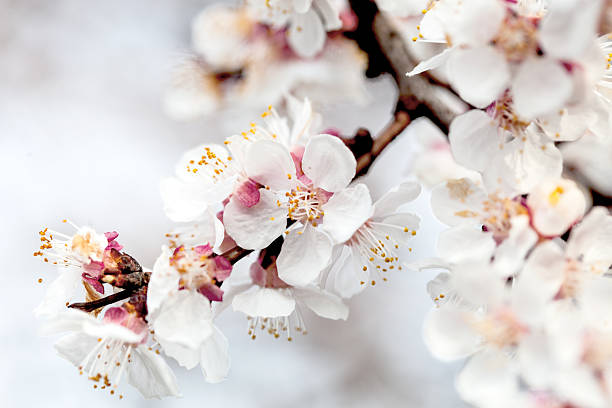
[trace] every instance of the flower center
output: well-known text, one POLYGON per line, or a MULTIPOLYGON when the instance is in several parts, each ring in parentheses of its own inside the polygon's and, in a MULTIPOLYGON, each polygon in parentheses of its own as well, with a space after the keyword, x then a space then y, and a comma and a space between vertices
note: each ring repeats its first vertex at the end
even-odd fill
POLYGON ((537 34, 537 23, 532 19, 509 12, 501 26, 499 31, 493 42, 497 49, 504 54, 509 61, 521 61, 531 55, 535 55, 538 47, 537 34))
POLYGON ((288 217, 293 220, 300 222, 304 225, 308 223, 315 227, 321 222, 324 215, 322 207, 329 199, 331 194, 321 189, 304 186, 297 186, 296 188, 284 194, 288 199, 287 203, 288 207, 288 217))
POLYGON ((220 157, 208 147, 205 147, 203 152, 200 158, 191 159, 186 167, 187 172, 198 174, 196 173, 204 174, 209 177, 215 182, 225 178, 225 173, 229 166, 232 159, 231 155, 224 160, 220 157))

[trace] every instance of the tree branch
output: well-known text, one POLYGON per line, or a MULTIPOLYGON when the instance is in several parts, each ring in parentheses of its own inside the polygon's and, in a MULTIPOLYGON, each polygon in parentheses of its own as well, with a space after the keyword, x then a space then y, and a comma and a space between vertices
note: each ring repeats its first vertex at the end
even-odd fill
POLYGON ((89 302, 75 303, 68 305, 68 308, 72 308, 81 310, 87 312, 91 312, 104 306, 109 305, 128 298, 135 293, 135 289, 126 289, 121 291, 105 297, 89 302))

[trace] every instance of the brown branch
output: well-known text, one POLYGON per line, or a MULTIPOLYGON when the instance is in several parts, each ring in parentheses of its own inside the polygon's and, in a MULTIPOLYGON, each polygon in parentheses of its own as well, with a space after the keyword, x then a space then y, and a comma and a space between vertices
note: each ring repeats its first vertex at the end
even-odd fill
POLYGON ((105 297, 89 302, 75 303, 68 305, 68 308, 73 308, 85 311, 86 312, 91 312, 95 310, 110 304, 129 298, 136 291, 132 289, 126 289, 121 291, 105 297))

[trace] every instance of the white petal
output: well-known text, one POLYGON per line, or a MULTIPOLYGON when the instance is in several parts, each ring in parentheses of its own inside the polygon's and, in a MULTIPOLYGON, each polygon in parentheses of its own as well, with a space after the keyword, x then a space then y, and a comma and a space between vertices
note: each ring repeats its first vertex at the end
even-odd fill
POLYGON ((321 20, 314 10, 310 9, 304 14, 298 14, 293 17, 287 36, 289 45, 299 56, 307 58, 315 56, 318 52, 322 50, 326 39, 326 33, 321 20))
POLYGON ((349 310, 348 308, 339 297, 315 287, 311 287, 307 288, 294 288, 293 291, 298 301, 302 302, 309 308, 318 315, 325 318, 337 320, 340 319, 345 320, 348 318, 349 310))
POLYGON ((511 227, 508 236, 497 248, 493 265, 496 273, 504 277, 510 277, 517 273, 522 268, 525 257, 530 249, 533 247, 538 240, 538 234, 530 227, 530 219, 527 215, 513 216, 510 220, 511 227))
POLYGON ((437 246, 437 250, 440 257, 449 262, 454 263, 459 263, 471 260, 490 259, 496 247, 496 243, 493 238, 492 233, 483 231, 479 228, 468 225, 459 225, 440 233, 437 246))
POLYGON ((62 337, 56 342, 54 346, 60 356, 71 362, 73 365, 78 366, 82 363, 85 358, 94 348, 98 343, 97 339, 86 334, 77 332, 78 333, 72 333, 62 337))
POLYGON ((218 184, 209 185, 195 180, 187 181, 183 181, 176 178, 165 178, 160 181, 160 190, 166 215, 172 220, 176 222, 186 222, 193 221, 203 216, 208 208, 209 204, 219 202, 228 197, 232 190, 234 185, 235 178, 232 177, 218 184))
POLYGON ((560 177, 562 170, 562 157, 560 152, 554 144, 541 132, 531 125, 524 134, 524 138, 516 138, 502 147, 492 159, 483 174, 484 183, 488 191, 495 191, 502 192, 509 196, 527 193, 545 178, 553 177, 560 177))
POLYGON ((406 73, 407 76, 414 76, 427 71, 435 69, 440 67, 446 63, 453 52, 457 49, 453 47, 449 47, 440 53, 435 55, 432 57, 417 64, 411 71, 406 73))
POLYGON ((302 162, 302 167, 304 172, 312 181, 314 186, 318 187, 330 192, 336 192, 346 187, 355 175, 356 169, 356 161, 352 153, 338 137, 323 134, 312 137, 306 146, 302 162))
POLYGON ((314 0, 290 0, 292 1, 295 12, 299 13, 303 13, 307 12, 310 8, 313 1, 314 0))
POLYGON ((232 306, 235 311, 242 312, 251 317, 278 317, 290 315, 295 309, 295 301, 290 292, 286 289, 263 288, 256 286, 247 291, 236 295, 233 299, 232 306))
POLYGON ((582 365, 565 371, 558 378, 556 382, 555 392, 562 398, 568 401, 572 405, 576 406, 594 408, 602 408, 608 406, 600 384, 600 380, 596 377, 594 372, 586 365, 582 365))
POLYGON ((327 234, 308 224, 300 235, 300 231, 293 230, 286 236, 279 256, 277 259, 277 265, 279 277, 284 281, 291 285, 298 286, 304 286, 310 283, 316 279, 324 268, 329 264, 331 256, 333 244, 327 234))
POLYGON ((539 32, 539 40, 546 54, 559 59, 570 60, 578 60, 588 49, 596 35, 597 25, 600 18, 601 0, 569 1, 571 2, 555 0, 550 2, 548 14, 543 19, 539 32))
POLYGON ((327 232, 335 243, 342 243, 350 239, 357 229, 371 217, 372 213, 372 201, 366 184, 357 184, 334 194, 328 202, 321 207, 325 214, 320 228, 327 232))
POLYGON ((175 268, 170 266, 169 261, 172 252, 168 247, 164 246, 161 254, 156 261, 150 279, 147 292, 147 305, 148 311, 151 315, 155 314, 161 305, 169 295, 169 294, 178 290, 179 275, 175 268))
POLYGON ((198 349, 204 340, 212 334, 212 315, 210 303, 204 296, 197 292, 189 290, 182 290, 170 295, 164 302, 161 307, 158 315, 152 323, 157 339, 163 347, 165 343, 173 343, 193 349, 198 349))
POLYGON ((167 342, 163 342, 162 347, 165 354, 171 357, 176 360, 179 365, 189 370, 197 366, 200 362, 200 349, 193 349, 179 344, 167 342))
POLYGON ((612 217, 607 209, 603 207, 594 207, 582 221, 582 222, 572 229, 568 242, 567 255, 575 259, 581 258, 584 263, 595 269, 595 272, 603 274, 612 263, 612 217))
POLYGON ((521 344, 518 350, 518 359, 521 369, 522 376, 530 386, 536 389, 547 389, 555 376, 555 366, 550 353, 550 346, 547 338, 544 334, 538 333, 530 333, 521 340, 521 344))
POLYGON ((586 320, 592 327, 606 331, 612 331, 612 296, 609 295, 612 293, 612 280, 608 277, 598 277, 585 283, 584 287, 579 296, 581 304, 586 320))
POLYGON ((74 267, 60 268, 59 276, 49 285, 42 301, 33 312, 38 317, 49 317, 66 310, 66 302, 70 302, 73 298, 82 281, 82 269, 74 267))
POLYGON ((557 111, 562 107, 570 96, 573 88, 571 77, 560 63, 552 59, 542 58, 531 58, 521 64, 511 86, 515 112, 523 119, 528 120, 557 111))
POLYGON ((426 317, 423 328, 424 341, 428 348, 436 358, 444 361, 448 361, 465 357, 470 355, 478 350, 481 338, 466 322, 465 312, 458 309, 453 305, 448 303, 440 307, 432 309, 426 317))
POLYGON ((201 353, 201 368, 206 381, 210 383, 216 383, 222 381, 227 377, 230 367, 229 344, 227 339, 219 329, 215 325, 213 328, 214 331, 212 336, 211 336, 203 343, 201 353))
POLYGON ((472 224, 482 224, 481 220, 483 209, 483 203, 488 197, 483 188, 466 178, 457 180, 451 180, 441 185, 434 188, 432 192, 431 204, 434 215, 441 221, 446 224, 451 226, 465 223, 472 224))
POLYGON ((282 234, 286 227, 287 209, 282 206, 278 206, 276 197, 272 192, 265 189, 260 189, 260 201, 249 209, 236 200, 231 199, 225 208, 223 218, 227 233, 235 240, 237 244, 246 249, 261 249, 266 247, 275 239, 282 234))
POLYGON ((370 274, 368 270, 364 271, 361 261, 361 255, 356 247, 352 247, 351 250, 352 253, 351 260, 347 262, 340 268, 336 272, 334 276, 334 291, 344 298, 349 298, 362 291, 366 286, 365 284, 361 284, 361 282, 368 282, 370 274))
POLYGON ((449 58, 447 64, 447 72, 450 84, 456 89, 460 97, 475 107, 484 108, 490 104, 500 96, 508 86, 510 78, 510 71, 504 55, 491 46, 486 46, 469 49, 457 49, 449 58))
POLYGON ((497 402, 515 394, 518 390, 518 379, 515 373, 515 369, 507 356, 500 352, 496 351, 478 353, 468 362, 456 380, 456 387, 458 392, 464 400, 477 406, 485 406, 492 407, 497 405, 497 402))
POLYGON ((296 169, 292 158, 286 147, 279 143, 266 140, 262 140, 252 144, 248 151, 245 166, 246 171, 249 177, 257 182, 270 187, 274 190, 288 190, 292 188, 296 180, 296 169))
POLYGON ((412 181, 404 182, 393 188, 384 194, 381 198, 376 201, 375 206, 374 217, 383 217, 391 214, 397 211, 398 208, 403 205, 416 199, 421 193, 421 185, 412 181))
POLYGON ((152 351, 147 350, 145 346, 140 346, 133 351, 131 361, 127 370, 127 374, 130 384, 137 388, 145 398, 159 398, 169 396, 176 396, 180 395, 175 375, 166 363, 163 358, 152 351))
POLYGON ((449 138, 452 154, 457 163, 466 167, 479 171, 483 171, 489 164, 493 155, 499 150, 500 137, 498 135, 498 131, 497 124, 485 112, 478 110, 472 110, 455 118, 451 123, 449 131, 449 138))
POLYGON ((313 5, 315 5, 317 9, 320 13, 324 23, 325 28, 327 31, 338 30, 342 27, 342 22, 339 16, 339 12, 334 5, 335 2, 328 0, 313 0, 313 5))

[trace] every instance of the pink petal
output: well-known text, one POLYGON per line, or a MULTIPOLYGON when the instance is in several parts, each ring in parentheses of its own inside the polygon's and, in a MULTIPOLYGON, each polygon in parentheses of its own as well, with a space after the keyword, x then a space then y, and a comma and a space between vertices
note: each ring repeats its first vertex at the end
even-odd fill
POLYGON ((199 288, 199 292, 211 301, 222 301, 223 299, 223 290, 211 283, 207 284, 206 284, 199 288))
POLYGON ((194 246, 194 250, 197 254, 207 256, 207 257, 211 255, 212 255, 213 251, 211 246, 208 243, 204 245, 199 245, 195 247, 194 246))
POLYGON ((257 204, 260 200, 260 193, 258 188, 258 184, 250 180, 240 184, 234 192, 234 194, 240 203, 245 207, 249 208, 257 204))
POLYGON ((213 259, 215 260, 216 269, 215 274, 215 278, 220 281, 223 281, 229 277, 232 271, 232 264, 225 257, 221 256, 217 256, 213 259))

